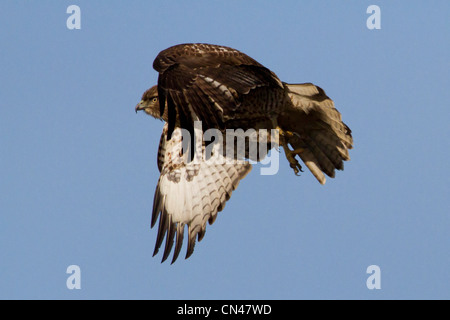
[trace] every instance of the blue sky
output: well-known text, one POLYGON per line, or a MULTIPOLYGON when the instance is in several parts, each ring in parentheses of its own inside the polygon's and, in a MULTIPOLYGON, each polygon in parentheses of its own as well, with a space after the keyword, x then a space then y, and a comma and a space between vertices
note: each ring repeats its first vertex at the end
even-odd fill
POLYGON ((0 1, 0 299, 450 299, 449 180, 448 173, 450 80, 448 1, 376 1, 331 1, 0 1), (321 187, 308 171, 296 178, 283 155, 277 176, 260 176, 257 167, 246 177, 188 260, 179 259, 174 265, 160 263, 161 255, 151 258, 157 230, 149 228, 153 194, 159 174, 155 163, 162 123, 142 114, 135 115, 134 107, 145 90, 156 83, 157 75, 151 65, 158 52, 172 45, 188 42, 203 42, 226 45, 241 50, 275 72, 285 83, 313 82, 325 89, 354 133, 355 146, 344 170, 321 187), (74 3, 81 8, 81 30, 66 29, 67 8, 74 3), (368 30, 366 8, 373 3, 381 8, 381 30, 368 30), (67 290, 67 266, 78 265, 81 269, 81 290, 67 290), (381 290, 368 290, 366 267, 377 264, 381 270, 381 290))

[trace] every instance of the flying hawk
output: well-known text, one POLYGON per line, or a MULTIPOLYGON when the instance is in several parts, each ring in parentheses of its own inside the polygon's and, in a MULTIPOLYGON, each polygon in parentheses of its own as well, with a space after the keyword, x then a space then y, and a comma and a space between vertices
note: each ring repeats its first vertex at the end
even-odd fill
MULTIPOLYGON (((160 177, 155 191, 151 226, 154 226, 159 216, 159 226, 154 255, 158 253, 164 239, 166 239, 162 262, 166 260, 175 242, 175 248, 172 263, 176 260, 182 247, 184 231, 187 224, 188 241, 186 259, 193 253, 196 238, 200 241, 204 236, 207 222, 212 224, 239 183, 251 171, 251 164, 245 158, 232 161, 192 161, 195 151, 204 151, 207 146, 204 141, 195 139, 208 129, 216 129, 223 133, 228 129, 279 130, 279 145, 283 147, 287 159, 296 174, 302 169, 296 157, 300 158, 320 183, 325 184, 325 175, 335 177, 335 169, 344 170, 343 162, 350 159, 348 149, 352 148, 353 141, 350 128, 342 122, 341 115, 334 106, 333 102, 321 88, 310 83, 288 84, 281 81, 273 72, 242 52, 225 46, 197 43, 176 45, 160 52, 154 61, 153 68, 159 73, 158 84, 145 91, 135 111, 142 110, 155 118, 165 121, 158 152, 158 166, 160 177), (190 153, 183 148, 183 131, 191 133, 190 153), (201 128, 194 126, 194 121, 201 121, 201 128)), ((218 148, 213 152, 218 158, 227 156, 218 148)))

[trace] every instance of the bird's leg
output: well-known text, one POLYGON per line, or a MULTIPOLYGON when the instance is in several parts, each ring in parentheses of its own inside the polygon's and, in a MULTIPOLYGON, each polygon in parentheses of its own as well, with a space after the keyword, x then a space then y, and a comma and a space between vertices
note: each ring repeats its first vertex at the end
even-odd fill
POLYGON ((287 140, 295 134, 289 131, 285 131, 281 128, 278 126, 276 127, 279 133, 279 137, 280 143, 283 148, 285 152, 286 157, 290 164, 290 166, 294 171, 295 175, 299 175, 299 172, 303 172, 302 169, 301 165, 299 163, 295 158, 296 155, 299 154, 304 151, 302 148, 297 148, 299 149, 292 150, 289 148, 287 140))

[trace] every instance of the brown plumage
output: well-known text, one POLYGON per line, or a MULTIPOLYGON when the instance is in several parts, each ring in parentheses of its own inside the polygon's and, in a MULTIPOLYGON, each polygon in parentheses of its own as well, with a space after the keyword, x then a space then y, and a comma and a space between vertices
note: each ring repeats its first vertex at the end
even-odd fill
POLYGON ((343 162, 350 159, 348 149, 352 148, 353 141, 350 128, 342 122, 341 115, 335 108, 333 102, 322 89, 310 83, 298 84, 288 84, 280 81, 274 73, 247 55, 232 48, 207 44, 182 44, 160 51, 152 66, 159 72, 158 84, 145 92, 136 108, 166 122, 160 142, 158 157, 158 167, 161 174, 155 194, 152 221, 152 227, 159 217, 160 222, 155 250, 155 255, 166 236, 166 243, 163 260, 167 258, 175 241, 174 262, 178 256, 183 240, 184 226, 188 224, 188 248, 186 258, 192 254, 196 235, 199 241, 204 235, 207 221, 214 222, 217 212, 221 211, 240 181, 251 170, 251 164, 238 158, 224 164, 200 162, 191 162, 192 158, 182 148, 181 130, 186 128, 191 134, 191 144, 200 152, 205 150, 206 144, 199 139, 197 144, 192 143, 207 129, 215 128, 223 132, 227 129, 278 129, 280 133, 280 143, 291 166, 297 174, 301 167, 295 157, 299 157, 321 184, 325 184, 325 175, 335 177, 335 169, 343 170, 343 162), (193 127, 196 120, 201 121, 201 128, 193 127))

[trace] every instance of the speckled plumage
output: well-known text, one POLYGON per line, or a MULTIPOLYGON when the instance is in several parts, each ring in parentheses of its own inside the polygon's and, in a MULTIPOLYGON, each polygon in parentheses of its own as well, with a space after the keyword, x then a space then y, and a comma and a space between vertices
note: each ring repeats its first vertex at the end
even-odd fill
MULTIPOLYGON (((145 92, 136 110, 144 110, 148 114, 166 121, 160 143, 158 154, 158 167, 161 173, 155 194, 152 221, 152 227, 159 217, 159 225, 155 255, 166 237, 163 261, 167 258, 175 241, 174 262, 178 256, 182 243, 184 227, 188 225, 188 241, 187 258, 192 254, 196 236, 200 241, 204 236, 207 220, 211 223, 222 209, 241 179, 250 171, 251 167, 247 161, 222 163, 190 162, 187 154, 181 151, 181 130, 186 129, 191 135, 191 142, 208 129, 215 128, 223 132, 227 129, 278 129, 289 134, 283 136, 283 146, 288 154, 287 144, 294 148, 295 152, 321 184, 325 184, 325 176, 334 177, 336 169, 343 170, 343 162, 350 159, 348 151, 353 145, 351 130, 342 121, 341 115, 336 109, 333 102, 322 89, 310 83, 288 84, 281 81, 273 72, 242 52, 228 47, 206 44, 182 44, 161 51, 153 62, 154 69, 159 72, 158 84, 145 92), (202 128, 193 128, 196 120, 202 121, 202 128)), ((205 150, 205 144, 195 145, 199 151, 205 150)), ((287 157, 293 169, 293 158, 287 157)))

